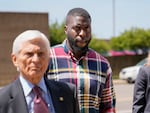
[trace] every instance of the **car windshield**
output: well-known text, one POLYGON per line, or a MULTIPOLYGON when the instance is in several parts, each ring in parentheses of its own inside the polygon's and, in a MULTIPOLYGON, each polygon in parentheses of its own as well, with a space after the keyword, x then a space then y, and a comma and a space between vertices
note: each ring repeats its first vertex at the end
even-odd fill
POLYGON ((146 58, 142 60, 135 65, 139 66, 143 65, 147 62, 147 58, 146 58))

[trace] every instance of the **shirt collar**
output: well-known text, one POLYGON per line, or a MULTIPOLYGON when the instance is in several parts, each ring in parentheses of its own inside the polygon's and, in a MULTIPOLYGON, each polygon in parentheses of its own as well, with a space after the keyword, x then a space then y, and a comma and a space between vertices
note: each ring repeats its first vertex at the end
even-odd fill
POLYGON ((65 39, 62 44, 65 52, 66 52, 68 55, 69 51, 71 52, 69 49, 67 45, 67 39, 65 39))
MULTIPOLYGON (((31 92, 34 86, 31 82, 27 81, 24 77, 20 75, 20 78, 19 76, 22 86, 25 96, 28 96, 31 92)), ((42 78, 38 85, 44 92, 45 93, 47 93, 47 89, 45 83, 44 78, 42 78)))
POLYGON ((65 52, 69 55, 72 60, 75 61, 79 61, 87 56, 89 52, 89 49, 86 53, 85 56, 83 56, 78 60, 74 57, 74 55, 69 49, 67 45, 67 39, 65 39, 62 44, 65 52))

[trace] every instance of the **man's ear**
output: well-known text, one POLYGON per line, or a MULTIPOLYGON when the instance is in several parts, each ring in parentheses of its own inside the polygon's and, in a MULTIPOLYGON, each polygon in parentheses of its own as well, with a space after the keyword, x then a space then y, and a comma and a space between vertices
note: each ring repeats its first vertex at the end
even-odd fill
POLYGON ((64 29, 65 34, 67 34, 67 32, 68 26, 66 25, 65 24, 64 29))
POLYGON ((18 67, 18 64, 16 55, 12 54, 11 57, 13 63, 15 67, 18 67))

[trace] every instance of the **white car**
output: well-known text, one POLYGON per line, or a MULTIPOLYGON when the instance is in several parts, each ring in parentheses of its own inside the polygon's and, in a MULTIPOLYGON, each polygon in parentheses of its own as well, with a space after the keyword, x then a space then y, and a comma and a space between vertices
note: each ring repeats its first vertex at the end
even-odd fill
POLYGON ((144 59, 139 62, 134 66, 127 67, 122 69, 119 74, 119 79, 125 80, 129 83, 134 83, 135 81, 140 68, 142 66, 147 62, 147 58, 144 59))

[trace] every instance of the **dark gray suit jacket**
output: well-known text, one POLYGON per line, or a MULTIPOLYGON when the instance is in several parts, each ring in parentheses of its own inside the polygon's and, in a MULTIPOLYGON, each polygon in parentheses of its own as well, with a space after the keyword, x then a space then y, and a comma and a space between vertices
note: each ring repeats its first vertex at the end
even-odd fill
POLYGON ((134 89, 133 105, 133 110, 132 108, 133 112, 131 113, 150 113, 150 66, 142 66, 144 67, 140 68, 138 75, 135 82, 134 89))
MULTIPOLYGON (((56 113, 79 113, 79 108, 76 96, 74 95, 77 93, 73 92, 74 87, 72 86, 68 86, 67 84, 54 81, 46 80, 45 79, 46 85, 51 94, 54 107, 56 113), (64 99, 59 99, 62 98, 64 99)), ((27 104, 25 100, 25 97, 23 93, 23 88, 22 90, 21 84, 19 79, 18 79, 13 82, 0 90, 0 113, 28 113, 27 104)))

